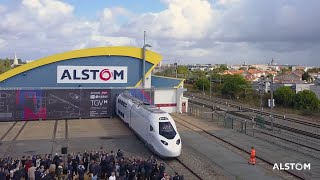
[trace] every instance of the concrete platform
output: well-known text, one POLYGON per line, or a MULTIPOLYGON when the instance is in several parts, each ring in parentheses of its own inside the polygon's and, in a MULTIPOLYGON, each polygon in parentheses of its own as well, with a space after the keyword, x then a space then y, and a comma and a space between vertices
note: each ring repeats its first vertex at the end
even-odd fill
MULTIPOLYGON (((273 163, 311 163, 311 170, 297 171, 292 171, 307 179, 320 179, 320 159, 294 151, 260 139, 255 137, 249 136, 231 129, 220 129, 213 130, 207 130, 215 135, 237 146, 249 151, 252 146, 256 148, 257 155, 273 163)), ((207 155, 207 157, 211 159, 226 171, 240 179, 263 179, 278 178, 269 173, 273 171, 271 165, 269 170, 267 170, 258 166, 248 166, 247 161, 248 160, 238 156, 219 145, 215 145, 215 143, 209 141, 197 134, 189 132, 190 133, 181 133, 183 142, 188 141, 194 148, 198 147, 197 150, 207 155)), ((207 128, 215 125, 213 124, 205 123, 199 119, 189 116, 177 114, 173 114, 180 118, 185 119, 189 122, 196 123, 207 128)))
POLYGON ((110 119, 91 119, 73 120, 69 120, 68 123, 68 137, 70 138, 91 137, 104 137, 113 136, 126 135, 130 135, 133 133, 132 132, 129 128, 124 125, 124 123, 117 119, 113 118, 108 118, 110 119))
MULTIPOLYGON (((119 148, 126 148, 126 143, 124 143, 118 147, 118 142, 127 142, 131 146, 127 145, 128 149, 133 148, 132 143, 140 142, 129 128, 117 118, 109 118, 107 119, 93 119, 71 120, 60 120, 36 121, 4 122, 0 122, 0 129, 2 140, 0 143, 0 155, 9 154, 7 155, 17 156, 39 154, 60 153, 62 147, 68 147, 69 151, 82 151, 86 149, 100 149, 100 147, 107 147, 111 150, 117 150, 119 148), (117 148, 116 149, 111 149, 111 147, 117 148)), ((143 150, 146 147, 142 146, 143 150)))
POLYGON ((51 140, 53 136, 54 131, 54 127, 55 121, 51 121, 36 121, 28 122, 24 128, 21 132, 17 140, 33 140, 37 139, 38 140, 47 139, 51 140))
POLYGON ((2 138, 4 138, 5 133, 11 128, 14 123, 15 122, 1 122, 0 129, 0 138, 4 137, 2 138))
POLYGON ((65 139, 66 137, 66 121, 64 120, 58 120, 57 124, 56 137, 54 138, 59 139, 65 139))
MULTIPOLYGON (((24 124, 28 122, 17 122, 13 127, 3 139, 2 141, 11 141, 16 137, 19 132, 23 127, 24 124)), ((1 128, 2 124, 2 122, 0 126, 1 128)))

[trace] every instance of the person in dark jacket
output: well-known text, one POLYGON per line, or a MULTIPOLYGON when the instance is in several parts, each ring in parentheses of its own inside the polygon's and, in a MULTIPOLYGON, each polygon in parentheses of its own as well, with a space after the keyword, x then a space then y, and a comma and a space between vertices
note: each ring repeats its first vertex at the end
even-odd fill
POLYGON ((49 168, 46 173, 42 175, 41 180, 55 180, 55 172, 56 168, 55 164, 51 164, 49 167, 49 168))
POLYGON ((101 177, 101 175, 102 171, 101 166, 100 166, 98 161, 96 161, 96 162, 93 166, 93 175, 94 179, 97 178, 95 179, 100 179, 101 177))
POLYGON ((176 171, 175 173, 175 177, 174 175, 173 180, 184 180, 183 176, 180 176, 176 171))
POLYGON ((63 169, 63 164, 61 161, 57 167, 56 174, 58 178, 58 180, 61 180, 62 179, 63 169))
POLYGON ((77 160, 75 156, 73 156, 72 160, 71 158, 72 166, 72 175, 77 175, 77 167, 78 165, 77 160))
POLYGON ((43 166, 38 168, 37 169, 35 172, 35 180, 40 180, 41 178, 41 176, 43 172, 43 166))
POLYGON ((74 172, 72 163, 71 160, 68 164, 68 180, 72 180, 73 178, 73 174, 74 176, 73 172, 74 172))
POLYGON ((24 168, 21 166, 20 166, 18 170, 14 172, 12 180, 22 180, 20 179, 24 176, 25 172, 24 168))
POLYGON ((151 161, 148 160, 145 164, 146 176, 147 179, 150 179, 152 175, 152 170, 153 172, 152 167, 151 161))
POLYGON ((0 167, 0 180, 6 180, 7 173, 6 175, 5 170, 3 167, 0 167))
POLYGON ((107 178, 106 177, 107 172, 107 168, 108 164, 107 163, 106 156, 103 156, 100 164, 102 170, 101 177, 103 179, 107 178))
POLYGON ((85 168, 83 165, 83 163, 84 162, 80 161, 78 166, 78 170, 79 180, 84 180, 85 168))
POLYGON ((159 173, 161 178, 165 177, 164 176, 165 170, 165 165, 162 163, 160 163, 159 168, 159 173))

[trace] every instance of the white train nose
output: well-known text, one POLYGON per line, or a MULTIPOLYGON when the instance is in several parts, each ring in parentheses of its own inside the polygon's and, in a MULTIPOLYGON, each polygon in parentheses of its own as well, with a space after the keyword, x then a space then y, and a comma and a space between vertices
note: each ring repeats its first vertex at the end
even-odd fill
POLYGON ((181 152, 181 147, 179 146, 180 147, 176 147, 171 149, 167 148, 164 148, 162 154, 167 157, 176 157, 180 156, 181 152))
POLYGON ((168 143, 168 145, 163 145, 161 149, 158 149, 160 155, 161 154, 162 156, 169 157, 176 157, 180 156, 181 152, 181 142, 178 146, 175 142, 172 142, 168 143))

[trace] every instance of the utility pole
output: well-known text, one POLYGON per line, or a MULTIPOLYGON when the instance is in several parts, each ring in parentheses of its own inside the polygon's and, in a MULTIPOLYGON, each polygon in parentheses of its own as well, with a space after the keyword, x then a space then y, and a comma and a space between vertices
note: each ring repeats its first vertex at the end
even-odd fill
POLYGON ((203 96, 205 94, 204 91, 204 79, 201 81, 203 81, 202 86, 203 84, 203 96))
POLYGON ((146 31, 144 31, 144 41, 143 45, 145 45, 146 33, 146 31))
POLYGON ((178 63, 176 61, 174 65, 175 65, 175 73, 177 79, 177 71, 178 63))
POLYGON ((146 48, 148 47, 152 47, 151 45, 147 44, 145 44, 146 35, 146 31, 144 31, 144 44, 142 50, 143 68, 142 66, 142 88, 145 88, 145 65, 146 61, 145 63, 146 59, 145 61, 146 55, 146 48))
POLYGON ((273 95, 273 74, 271 77, 271 85, 270 86, 271 90, 270 88, 271 96, 271 101, 270 99, 271 103, 270 101, 271 109, 270 111, 271 115, 271 128, 273 132, 273 119, 274 121, 273 114, 273 108, 274 104, 273 95))
POLYGON ((264 83, 264 79, 263 77, 260 81, 259 91, 260 93, 260 114, 262 118, 262 111, 263 97, 263 89, 264 85, 265 81, 264 83))
POLYGON ((177 77, 177 66, 176 68, 176 79, 177 77))
POLYGON ((212 96, 212 86, 211 88, 212 84, 212 75, 210 73, 210 99, 212 96))
POLYGON ((143 43, 144 41, 143 46, 143 51, 142 49, 143 53, 142 51, 143 55, 142 53, 143 58, 142 56, 143 60, 143 66, 142 71, 143 69, 142 76, 142 88, 145 88, 145 43, 146 35, 146 31, 144 31, 144 39, 143 43))

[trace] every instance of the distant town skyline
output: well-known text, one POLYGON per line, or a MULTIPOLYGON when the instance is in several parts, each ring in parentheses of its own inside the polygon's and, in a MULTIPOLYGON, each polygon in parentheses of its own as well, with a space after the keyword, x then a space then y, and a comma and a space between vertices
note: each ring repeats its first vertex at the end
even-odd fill
POLYGON ((18 58, 25 60, 35 60, 58 53, 79 49, 103 46, 130 46, 143 47, 143 31, 147 31, 147 43, 153 46, 149 49, 161 54, 165 63, 191 64, 195 63, 206 64, 237 64, 245 62, 249 64, 265 64, 270 62, 273 57, 278 64, 286 64, 310 66, 320 66, 320 23, 317 23, 320 16, 320 1, 312 0, 306 2, 298 0, 270 0, 266 1, 244 0, 158 0, 154 1, 142 0, 105 1, 97 0, 88 1, 84 0, 1 0, 0 5, 0 58, 13 58, 15 51, 18 58))

